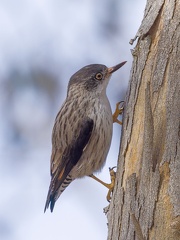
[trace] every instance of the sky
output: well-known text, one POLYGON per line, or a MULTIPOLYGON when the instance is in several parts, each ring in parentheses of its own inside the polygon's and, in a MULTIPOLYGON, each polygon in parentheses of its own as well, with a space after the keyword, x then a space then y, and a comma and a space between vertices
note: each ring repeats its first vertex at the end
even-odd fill
MULTIPOLYGON (((129 40, 134 37, 141 23, 145 6, 145 0, 129 0, 125 1, 115 0, 110 1, 106 0, 79 0, 75 1, 69 0, 64 1, 60 0, 1 0, 0 5, 0 126, 0 187, 1 191, 0 206, 0 240, 31 240, 41 239, 46 240, 50 239, 57 240, 86 239, 103 240, 107 238, 107 220, 102 209, 108 205, 106 198, 107 191, 104 187, 87 177, 73 182, 63 193, 57 202, 53 213, 43 211, 50 180, 49 166, 51 151, 51 133, 55 117, 61 105, 65 98, 68 81, 72 74, 87 64, 96 63, 104 64, 109 67, 117 64, 122 61, 127 61, 126 65, 113 75, 108 87, 107 92, 113 111, 115 107, 115 103, 124 99, 129 79, 132 60, 131 50, 133 46, 129 45, 129 40)), ((97 176, 105 181, 109 182, 108 168, 117 165, 121 127, 114 124, 113 140, 104 170, 97 176)))

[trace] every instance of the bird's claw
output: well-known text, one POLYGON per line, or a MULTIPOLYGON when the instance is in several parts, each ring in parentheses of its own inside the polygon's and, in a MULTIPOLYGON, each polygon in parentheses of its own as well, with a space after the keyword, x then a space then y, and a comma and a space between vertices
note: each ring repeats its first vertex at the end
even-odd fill
POLYGON ((112 194, 114 189, 116 176, 116 171, 115 173, 114 168, 117 168, 116 167, 110 168, 109 169, 110 176, 111 180, 111 183, 107 185, 109 185, 108 189, 109 188, 106 199, 107 199, 108 202, 110 202, 112 194))
POLYGON ((123 101, 121 101, 116 104, 116 108, 114 114, 112 115, 113 117, 113 124, 115 122, 121 125, 122 125, 122 121, 118 120, 118 116, 122 114, 124 109, 124 103, 126 102, 123 101))
POLYGON ((117 168, 115 167, 111 168, 109 168, 110 175, 111 181, 111 183, 109 184, 106 183, 101 180, 92 174, 90 175, 89 176, 103 185, 109 189, 106 197, 107 201, 110 202, 111 198, 115 183, 116 173, 114 170, 114 168, 117 168))

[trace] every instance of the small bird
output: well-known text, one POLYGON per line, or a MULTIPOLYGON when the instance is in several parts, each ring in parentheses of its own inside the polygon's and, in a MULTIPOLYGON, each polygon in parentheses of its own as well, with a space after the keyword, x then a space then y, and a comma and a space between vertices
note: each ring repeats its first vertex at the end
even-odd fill
POLYGON ((66 99, 56 117, 52 135, 52 151, 50 168, 51 174, 51 180, 48 193, 44 211, 44 213, 49 206, 52 213, 56 201, 65 189, 74 179, 86 176, 92 176, 93 173, 100 171, 105 163, 110 146, 112 137, 113 119, 110 104, 106 94, 106 90, 111 74, 123 66, 127 62, 121 62, 120 64, 109 68, 104 65, 98 64, 92 64, 84 67, 75 73, 70 79, 68 86, 66 99))

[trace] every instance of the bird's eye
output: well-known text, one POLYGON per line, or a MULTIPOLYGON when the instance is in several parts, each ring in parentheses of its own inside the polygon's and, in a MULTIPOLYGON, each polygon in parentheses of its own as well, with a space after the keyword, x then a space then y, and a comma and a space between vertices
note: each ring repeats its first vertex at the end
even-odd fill
POLYGON ((97 80, 101 80, 103 77, 102 73, 97 73, 95 77, 97 80))

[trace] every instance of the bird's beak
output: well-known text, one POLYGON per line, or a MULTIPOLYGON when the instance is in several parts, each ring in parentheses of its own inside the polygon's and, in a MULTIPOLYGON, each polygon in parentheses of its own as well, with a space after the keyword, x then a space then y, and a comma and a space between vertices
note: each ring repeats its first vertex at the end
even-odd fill
POLYGON ((108 73, 111 74, 116 71, 123 66, 126 62, 125 60, 124 62, 122 62, 117 65, 113 67, 108 68, 108 73))

